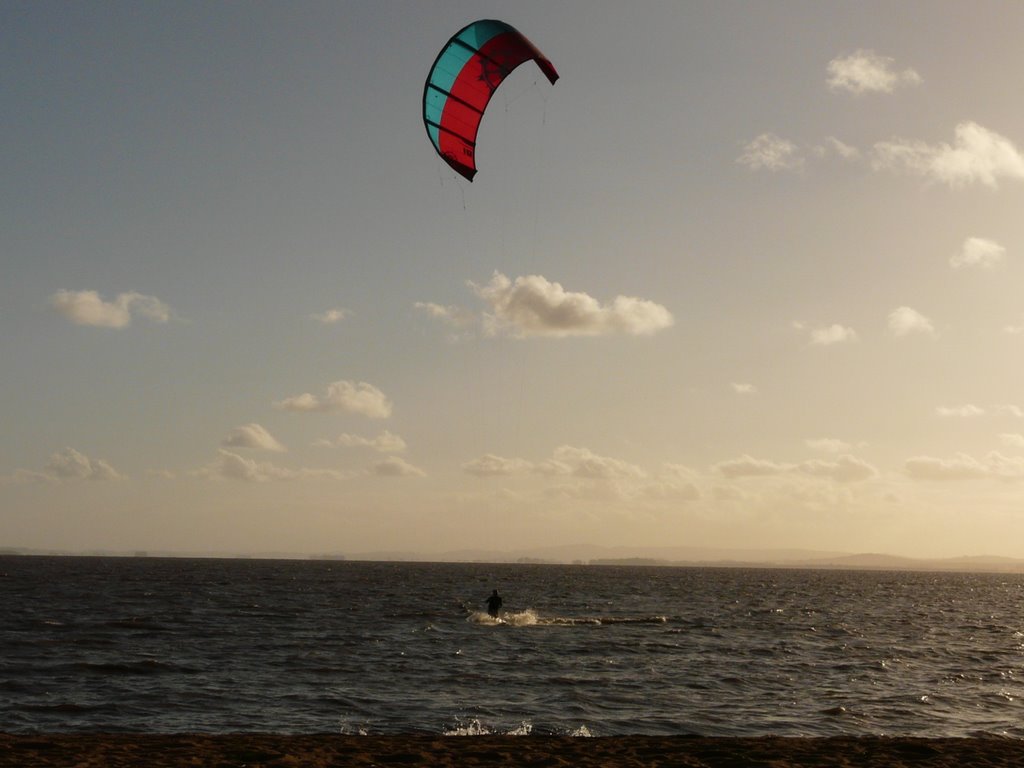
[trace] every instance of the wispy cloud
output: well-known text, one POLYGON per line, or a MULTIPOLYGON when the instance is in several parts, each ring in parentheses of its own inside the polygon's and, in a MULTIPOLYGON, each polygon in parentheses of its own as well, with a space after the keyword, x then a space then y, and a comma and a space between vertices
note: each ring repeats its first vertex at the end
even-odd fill
POLYGON ((712 470, 732 479, 748 477, 767 477, 795 473, 831 480, 840 483, 848 483, 861 482, 877 476, 879 471, 868 462, 845 453, 833 461, 829 460, 813 459, 797 463, 788 463, 756 458, 748 455, 716 464, 712 470))
POLYGON ((244 482, 261 483, 276 481, 290 481, 307 478, 319 478, 335 480, 343 480, 348 476, 340 471, 325 469, 292 469, 280 467, 269 462, 260 462, 220 448, 216 460, 194 474, 211 479, 240 481, 244 482))
POLYGON ((959 453, 950 458, 940 458, 929 456, 919 456, 906 460, 904 467, 905 471, 912 479, 941 481, 989 478, 1012 480, 1024 478, 1024 457, 1007 457, 996 451, 988 453, 983 459, 977 459, 965 453, 959 453))
POLYGON ((91 290, 77 291, 59 290, 50 297, 50 304, 59 312, 72 322, 78 325, 111 328, 125 328, 131 324, 133 316, 142 316, 159 323, 168 323, 172 311, 165 303, 155 297, 133 292, 121 293, 112 301, 104 301, 97 292, 91 290))
POLYGON ((771 171, 798 170, 803 167, 804 161, 796 144, 771 133, 763 133, 747 144, 736 162, 753 170, 767 170, 771 171))
POLYGON ((326 325, 331 325, 336 324, 346 319, 351 316, 351 311, 344 308, 332 308, 320 313, 311 315, 312 318, 326 325))
POLYGON ((969 418, 984 415, 986 411, 982 408, 972 404, 966 404, 958 406, 940 406, 936 408, 936 414, 943 417, 969 418))
POLYGON ((326 392, 322 397, 307 393, 291 397, 274 403, 274 407, 282 410, 304 412, 352 412, 376 419, 390 417, 392 410, 392 403, 377 387, 365 382, 354 382, 346 380, 339 380, 328 385, 326 392))
POLYGON ((415 305, 418 309, 457 328, 467 328, 476 324, 487 336, 538 337, 601 336, 614 334, 649 335, 673 326, 674 318, 664 306, 648 300, 620 295, 605 304, 585 293, 566 291, 559 283, 549 281, 541 275, 522 276, 512 280, 496 271, 486 285, 467 284, 490 308, 479 315, 460 308, 420 302, 415 305))
POLYGON ((1001 262, 1006 252, 1006 248, 998 243, 988 239, 976 237, 970 237, 965 240, 960 250, 950 258, 950 265, 954 268, 960 268, 977 266, 985 268, 990 268, 1001 262))
POLYGON ((375 463, 371 468, 371 474, 381 477, 426 477, 426 472, 401 458, 396 456, 392 456, 375 463))
POLYGON ((931 321, 921 313, 907 306, 901 306, 891 312, 888 316, 888 326, 891 333, 899 338, 913 334, 921 334, 934 335, 935 331, 931 321))
POLYGON ((968 121, 956 125, 954 143, 928 144, 922 141, 902 139, 876 143, 874 147, 873 164, 876 169, 905 170, 954 187, 958 187, 979 183, 995 188, 1001 179, 1024 179, 1024 157, 1010 140, 974 122, 968 121))
POLYGON ((235 428, 222 440, 221 445, 225 447, 243 448, 282 452, 287 449, 278 441, 263 427, 256 423, 250 423, 235 428))
POLYGON ((915 70, 909 68, 899 71, 894 68, 894 59, 880 55, 869 49, 859 49, 852 54, 835 58, 828 65, 828 85, 832 90, 843 91, 859 94, 872 92, 891 93, 901 86, 918 84, 923 80, 915 70))
POLYGON ((743 396, 744 395, 752 395, 757 394, 758 391, 756 386, 750 383, 733 382, 729 386, 735 394, 743 396))
POLYGON ((400 436, 385 430, 373 438, 347 433, 340 434, 334 441, 328 440, 317 440, 316 445, 323 447, 367 447, 382 453, 399 453, 406 450, 407 444, 400 436))
POLYGON ((837 324, 834 324, 829 326, 812 329, 810 333, 811 344, 818 346, 829 346, 842 343, 849 343, 858 341, 858 335, 854 329, 837 324))
POLYGON ((507 458, 492 454, 486 454, 478 458, 464 463, 461 468, 467 473, 479 477, 507 476, 530 470, 534 466, 531 462, 516 458, 507 458))

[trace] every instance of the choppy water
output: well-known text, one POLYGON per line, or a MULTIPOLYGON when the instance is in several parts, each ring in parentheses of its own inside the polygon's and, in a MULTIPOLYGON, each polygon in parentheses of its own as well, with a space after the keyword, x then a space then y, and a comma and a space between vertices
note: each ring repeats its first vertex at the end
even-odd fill
POLYGON ((49 731, 481 733, 776 735, 886 734, 948 736, 988 733, 1024 737, 1024 576, 1000 575, 718 569, 222 560, 0 557, 0 731, 49 731), (505 621, 498 624, 481 612, 493 587, 505 596, 505 621))

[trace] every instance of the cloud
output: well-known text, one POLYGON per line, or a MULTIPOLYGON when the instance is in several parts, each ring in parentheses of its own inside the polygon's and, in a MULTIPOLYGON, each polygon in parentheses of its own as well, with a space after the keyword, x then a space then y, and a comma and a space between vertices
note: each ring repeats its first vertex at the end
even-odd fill
POLYGON ((734 382, 730 385, 734 393, 741 395, 752 395, 757 393, 758 391, 755 385, 748 383, 742 383, 734 382))
POLYGON ((326 325, 336 324, 351 316, 351 311, 344 308, 332 308, 320 313, 311 315, 312 318, 326 325))
POLYGON ((468 283, 478 296, 490 306, 491 312, 483 316, 484 331, 489 335, 508 335, 516 337, 543 336, 548 337, 595 336, 619 333, 630 335, 650 335, 673 325, 674 319, 664 306, 642 299, 619 295, 606 305, 584 293, 565 291, 559 283, 553 283, 538 275, 519 277, 513 281, 496 271, 490 282, 482 286, 468 283))
POLYGON ((825 158, 832 155, 838 156, 841 160, 852 161, 857 160, 861 154, 860 150, 852 146, 845 143, 837 138, 829 136, 825 139, 823 143, 814 147, 813 151, 816 157, 821 158, 825 158))
POLYGON ((848 455, 842 455, 835 461, 811 460, 803 462, 798 466, 798 470, 802 473, 830 479, 841 483, 858 482, 874 478, 879 474, 876 468, 864 460, 848 455))
POLYGON ((969 120, 956 125, 954 145, 944 143, 932 145, 919 141, 900 139, 888 142, 879 142, 874 145, 873 165, 877 169, 905 170, 956 187, 978 182, 996 188, 1001 178, 1024 179, 1024 158, 1010 140, 969 120))
POLYGON ((216 460, 194 474, 211 479, 225 479, 245 482, 260 483, 276 481, 289 481, 306 478, 322 478, 336 480, 344 479, 346 474, 334 470, 320 469, 289 469, 280 467, 268 462, 259 462, 220 448, 216 460))
POLYGON ((965 240, 960 251, 950 258, 950 267, 957 268, 979 266, 985 268, 991 268, 1002 260, 1006 251, 1005 247, 991 240, 975 237, 970 237, 965 240))
POLYGON ((765 133, 758 136, 744 147, 744 151, 736 162, 746 166, 753 170, 765 169, 770 171, 797 170, 803 166, 804 161, 800 154, 797 146, 792 142, 771 133, 765 133))
POLYGON ((556 449, 551 460, 545 465, 550 469, 556 469, 555 473, 569 474, 575 477, 589 479, 644 478, 646 474, 641 468, 621 460, 597 455, 588 449, 564 445, 556 449))
POLYGON ((1016 448, 1024 448, 1024 435, 1017 433, 1000 433, 999 438, 1005 445, 1016 448))
POLYGON ((540 337, 597 336, 619 333, 630 335, 649 335, 674 325, 674 318, 664 306, 647 300, 619 295, 606 305, 584 293, 567 291, 558 283, 553 283, 538 275, 518 277, 514 281, 496 271, 487 285, 468 284, 478 297, 490 306, 490 311, 478 314, 466 309, 426 302, 416 302, 415 308, 462 332, 477 327, 487 336, 540 337))
POLYGON ((78 325, 112 328, 123 328, 129 326, 133 316, 141 315, 161 324, 169 321, 171 312, 169 307, 157 298, 134 292, 121 293, 111 302, 104 301, 96 291, 77 291, 59 290, 50 297, 50 304, 72 322, 78 325))
POLYGON ((730 478, 778 475, 792 470, 792 465, 782 464, 767 460, 757 459, 748 455, 744 455, 738 458, 721 462, 715 465, 712 469, 730 478))
POLYGON ((257 423, 250 423, 235 428, 222 440, 221 445, 226 447, 243 448, 282 452, 286 450, 284 446, 275 439, 267 430, 257 423))
POLYGON ((849 455, 843 455, 834 461, 815 459, 805 461, 798 464, 782 463, 744 455, 740 457, 717 464, 711 469, 732 479, 747 477, 763 477, 784 475, 794 472, 844 483, 863 481, 878 476, 878 470, 866 461, 849 455))
POLYGON ((967 418, 984 415, 985 411, 983 408, 970 404, 952 407, 940 406, 936 408, 936 414, 942 417, 952 417, 967 418))
POLYGON ((346 433, 341 434, 334 442, 328 440, 318 441, 318 445, 329 447, 368 447, 382 453, 399 453, 406 450, 407 445, 401 437, 385 430, 373 438, 367 438, 362 436, 346 433))
POLYGON ((981 460, 964 453, 959 453, 948 459, 925 456, 920 456, 909 459, 905 462, 905 471, 911 478, 919 480, 934 480, 938 481, 989 478, 1011 480, 1024 478, 1024 457, 1007 457, 994 450, 981 460))
POLYGON ((857 333, 851 328, 842 326, 838 324, 834 324, 830 326, 818 328, 811 331, 811 344, 821 346, 830 346, 835 344, 856 342, 859 339, 857 333))
POLYGON ((385 477, 425 477, 427 473, 416 467, 397 456, 392 456, 374 464, 371 469, 371 473, 376 476, 385 477))
POLYGON ((21 485, 36 483, 61 483, 88 480, 93 481, 118 480, 124 477, 107 462, 101 459, 91 459, 72 447, 65 447, 59 451, 52 453, 47 464, 42 471, 19 469, 10 475, 0 476, 0 486, 21 485))
POLYGON ((901 337, 916 333, 935 335, 934 327, 929 319, 912 308, 905 306, 901 306, 890 313, 888 317, 888 326, 891 333, 897 337, 901 337))
POLYGON ((828 85, 833 90, 843 90, 857 94, 872 92, 891 93, 899 86, 919 84, 922 80, 916 71, 908 68, 900 72, 893 69, 894 59, 880 55, 869 49, 859 49, 852 54, 834 59, 828 63, 828 85))
POLYGON ((345 411, 376 419, 390 417, 392 410, 392 404, 381 390, 366 382, 355 383, 345 380, 340 380, 329 384, 326 393, 322 398, 306 393, 274 403, 274 407, 283 410, 305 412, 336 412, 345 411))
POLYGON ((462 466, 463 471, 478 477, 499 476, 509 476, 524 471, 528 471, 533 465, 529 462, 522 459, 506 458, 492 454, 488 454, 465 463, 462 466))

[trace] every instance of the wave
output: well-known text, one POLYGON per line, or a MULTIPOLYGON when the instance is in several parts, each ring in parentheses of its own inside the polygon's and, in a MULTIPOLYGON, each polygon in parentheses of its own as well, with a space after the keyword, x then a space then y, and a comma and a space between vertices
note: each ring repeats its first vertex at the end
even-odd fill
POLYGON ((477 611, 471 612, 467 620, 472 623, 489 626, 507 625, 516 627, 533 626, 593 626, 635 624, 667 624, 670 618, 662 615, 640 616, 586 616, 574 617, 558 616, 546 617, 538 615, 532 608, 519 612, 507 612, 498 617, 493 617, 486 613, 477 611))

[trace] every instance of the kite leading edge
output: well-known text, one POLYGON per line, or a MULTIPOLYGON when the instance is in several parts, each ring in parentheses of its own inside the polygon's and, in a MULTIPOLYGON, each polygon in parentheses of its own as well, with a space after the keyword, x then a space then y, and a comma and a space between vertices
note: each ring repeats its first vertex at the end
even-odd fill
POLYGON ((495 20, 480 20, 466 26, 450 39, 438 55, 425 82, 423 101, 423 118, 428 135, 437 152, 455 171, 471 182, 476 173, 475 152, 477 131, 491 96, 503 80, 519 65, 533 59, 552 85, 559 77, 552 64, 529 40, 508 24, 495 20))

